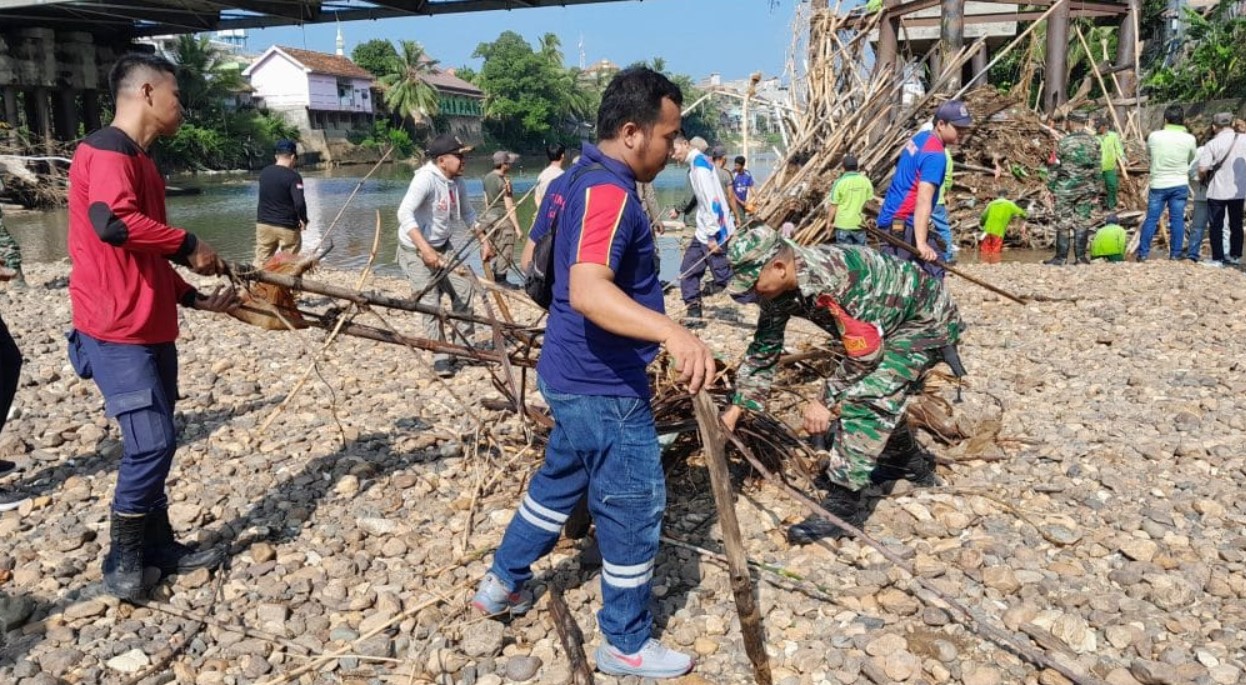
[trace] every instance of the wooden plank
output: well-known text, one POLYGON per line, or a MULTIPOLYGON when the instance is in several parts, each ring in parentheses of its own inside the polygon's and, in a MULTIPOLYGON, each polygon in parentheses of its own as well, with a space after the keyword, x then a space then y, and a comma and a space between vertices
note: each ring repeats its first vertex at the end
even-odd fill
POLYGON ((772 677, 765 646, 762 624, 736 514, 725 449, 726 439, 723 433, 716 406, 707 392, 701 389, 693 399, 695 412, 705 453, 727 558, 731 585, 740 620, 746 653, 752 663, 756 682, 762 685, 772 685, 772 677))

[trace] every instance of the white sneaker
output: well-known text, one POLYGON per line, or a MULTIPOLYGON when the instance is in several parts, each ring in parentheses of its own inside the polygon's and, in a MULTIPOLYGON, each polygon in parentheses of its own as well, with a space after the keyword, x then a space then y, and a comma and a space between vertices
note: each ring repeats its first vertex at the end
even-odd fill
POLYGON ((644 678, 674 678, 690 672, 696 664, 692 657, 664 646, 658 640, 651 638, 636 653, 626 654, 605 642, 598 647, 595 654, 597 670, 607 674, 621 676, 634 675, 644 678))
POLYGON ((1219 261, 1212 259, 1204 260, 1197 262, 1204 266, 1212 268, 1221 268, 1225 265, 1219 261))

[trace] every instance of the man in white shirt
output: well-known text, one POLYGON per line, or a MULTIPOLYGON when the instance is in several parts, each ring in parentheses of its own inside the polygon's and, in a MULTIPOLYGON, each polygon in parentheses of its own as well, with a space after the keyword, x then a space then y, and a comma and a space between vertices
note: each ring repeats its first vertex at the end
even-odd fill
MULTIPOLYGON (((465 184, 461 177, 465 166, 464 155, 472 149, 455 136, 446 134, 432 139, 426 152, 427 163, 416 172, 398 210, 398 263, 411 282, 420 303, 440 306, 443 294, 449 298, 452 311, 461 314, 472 314, 473 287, 469 281, 453 272, 444 274, 456 252, 451 241, 455 226, 476 227, 476 213, 467 201, 465 184)), ((424 338, 446 341, 444 323, 438 317, 424 315, 424 338)), ((440 377, 451 377, 455 372, 453 360, 448 354, 434 354, 434 370, 440 377)), ((492 255, 489 243, 478 229, 472 228, 480 240, 482 263, 487 263, 492 255)), ((474 330, 469 323, 460 327, 469 340, 474 330)))
POLYGON ((696 138, 691 141, 681 136, 675 139, 673 157, 690 168, 689 177, 696 203, 696 227, 695 234, 683 257, 680 269, 680 290, 686 309, 685 328, 704 328, 701 303, 703 294, 711 294, 723 290, 731 278, 732 272, 726 256, 726 243, 735 229, 734 220, 715 166, 703 152, 707 147, 702 139, 696 138), (708 265, 713 275, 713 289, 703 293, 701 282, 708 265))
POLYGON ((1181 259, 1184 234, 1184 214, 1189 195, 1188 170, 1195 157, 1197 142, 1184 125, 1184 111, 1180 105, 1172 104, 1164 110, 1165 125, 1162 129, 1154 131, 1148 136, 1147 145, 1150 158, 1150 184, 1147 214, 1141 230, 1140 243, 1137 249, 1137 261, 1142 262, 1147 260, 1160 217, 1166 206, 1169 212, 1170 228, 1169 260, 1181 259))
MULTIPOLYGON (((1205 186, 1211 233, 1212 260, 1206 264, 1215 266, 1240 264, 1243 245, 1243 206, 1246 201, 1246 137, 1234 130, 1232 113, 1227 112, 1214 114, 1212 124, 1215 135, 1202 149, 1197 161, 1200 179, 1205 186), (1224 219, 1227 213, 1229 229, 1229 254, 1224 253, 1223 235, 1224 219)), ((1191 255, 1198 254, 1191 249, 1191 255)))
POLYGON ((550 183, 564 173, 563 165, 565 158, 565 145, 558 143, 547 145, 546 151, 549 162, 547 167, 542 170, 538 176, 536 187, 534 191, 535 206, 539 209, 550 183))

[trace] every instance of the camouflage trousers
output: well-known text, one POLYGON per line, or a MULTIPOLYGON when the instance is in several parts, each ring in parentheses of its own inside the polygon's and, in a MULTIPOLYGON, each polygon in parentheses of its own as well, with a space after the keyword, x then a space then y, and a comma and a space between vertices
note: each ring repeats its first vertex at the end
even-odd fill
POLYGON ((20 272, 22 263, 20 247, 16 241, 4 226, 3 215, 0 210, 0 263, 7 267, 20 272))
POLYGON ((1072 230, 1070 231, 1088 230, 1093 222, 1092 216, 1096 205, 1096 198, 1095 194, 1079 193, 1066 195, 1058 193, 1055 196, 1055 223, 1057 231, 1072 230))
POLYGON ((912 351, 901 345, 884 347, 882 360, 875 369, 851 386, 840 396, 839 407, 838 432, 831 447, 827 475, 831 481, 858 492, 871 484, 871 476, 892 433, 903 418, 909 397, 920 389, 925 373, 940 360, 937 350, 912 351))

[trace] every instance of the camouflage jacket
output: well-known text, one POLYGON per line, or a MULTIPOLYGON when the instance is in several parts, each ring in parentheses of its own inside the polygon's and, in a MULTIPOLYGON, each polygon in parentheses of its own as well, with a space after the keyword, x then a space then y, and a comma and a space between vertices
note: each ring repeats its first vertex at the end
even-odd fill
POLYGON ((843 353, 843 361, 824 386, 823 401, 829 408, 837 402, 844 391, 873 370, 882 361, 881 351, 922 352, 958 342, 964 324, 942 283, 924 274, 916 264, 899 260, 865 247, 842 247, 830 245, 819 248, 796 247, 798 289, 769 300, 763 300, 755 334, 737 374, 733 403, 756 412, 764 408, 784 345, 786 327, 792 316, 804 318, 831 334, 831 349, 843 353), (880 354, 854 360, 844 345, 844 327, 834 313, 836 305, 851 318, 875 326, 882 337, 880 354))
POLYGON ((1099 142, 1091 135, 1083 131, 1076 131, 1065 136, 1057 143, 1056 162, 1053 166, 1049 178, 1049 189, 1057 194, 1075 194, 1087 192, 1094 193, 1099 187, 1101 159, 1099 142))

